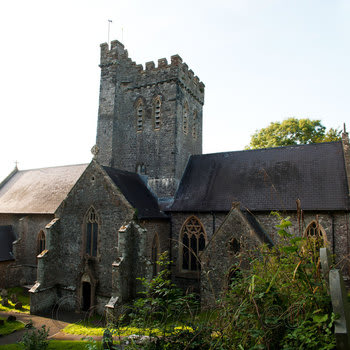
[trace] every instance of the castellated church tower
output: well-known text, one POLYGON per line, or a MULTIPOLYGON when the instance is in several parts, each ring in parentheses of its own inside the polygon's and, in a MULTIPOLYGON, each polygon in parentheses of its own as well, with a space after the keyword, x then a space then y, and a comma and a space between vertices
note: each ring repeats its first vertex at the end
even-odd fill
POLYGON ((152 62, 146 63, 144 70, 142 65, 136 65, 128 56, 127 51, 119 41, 112 41, 110 49, 108 44, 101 44, 101 75, 98 120, 96 144, 98 148, 97 160, 102 165, 138 173, 146 176, 149 185, 157 196, 161 199, 173 197, 183 173, 190 155, 202 153, 202 110, 204 102, 204 86, 178 55, 172 55, 170 65, 165 58, 158 60, 158 67, 152 62))

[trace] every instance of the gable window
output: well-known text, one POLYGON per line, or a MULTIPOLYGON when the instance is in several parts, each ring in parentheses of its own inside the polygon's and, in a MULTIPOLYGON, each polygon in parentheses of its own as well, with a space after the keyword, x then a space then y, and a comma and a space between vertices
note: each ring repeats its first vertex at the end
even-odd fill
POLYGON ((159 270, 159 266, 157 263, 159 256, 159 241, 158 234, 156 233, 153 239, 152 246, 151 258, 152 268, 152 277, 154 277, 158 274, 159 270))
POLYGON ((143 123, 144 109, 143 103, 141 99, 140 99, 136 105, 136 111, 137 127, 137 131, 142 131, 143 127, 143 123))
POLYGON ((195 139, 197 139, 197 111, 194 111, 193 118, 192 133, 192 137, 195 139))
POLYGON ((189 110, 187 102, 185 102, 183 112, 183 133, 186 135, 188 132, 188 116, 189 110))
POLYGON ((38 235, 37 242, 37 255, 38 255, 43 252, 46 248, 46 237, 44 232, 42 231, 40 231, 38 235))
POLYGON ((155 130, 156 130, 160 129, 161 119, 161 101, 160 97, 157 97, 154 102, 153 108, 154 120, 154 126, 155 130))
POLYGON ((200 252, 204 250, 206 242, 206 235, 203 226, 197 217, 192 216, 186 220, 182 228, 180 237, 181 241, 180 247, 182 252, 181 257, 182 259, 181 264, 182 270, 187 271, 196 271, 200 270, 200 262, 198 256, 200 252))
POLYGON ((86 232, 85 253, 90 256, 96 257, 97 255, 98 232, 99 229, 98 218, 94 208, 90 208, 87 213, 86 217, 85 230, 86 232))

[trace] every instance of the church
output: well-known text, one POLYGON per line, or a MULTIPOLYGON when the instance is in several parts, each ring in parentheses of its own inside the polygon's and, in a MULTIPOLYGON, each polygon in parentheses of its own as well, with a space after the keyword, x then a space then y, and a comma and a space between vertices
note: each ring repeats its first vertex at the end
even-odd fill
POLYGON ((101 313, 133 300, 142 289, 139 277, 150 279, 158 273, 157 258, 161 252, 169 251, 172 280, 185 291, 199 292, 203 305, 211 305, 227 287, 233 277, 230 272, 240 250, 264 243, 272 246, 277 241, 275 225, 279 222, 270 213, 275 210, 292 219, 294 235, 321 235, 340 262, 345 275, 349 275, 349 228, 350 148, 348 135, 344 129, 341 141, 255 150, 202 154, 202 124, 205 86, 177 54, 169 62, 162 57, 157 63, 147 62, 144 67, 133 62, 123 44, 116 40, 102 45, 100 62, 101 74, 96 144, 92 149, 93 158, 90 164, 85 164, 28 170, 15 169, 0 185, 0 287, 20 285, 30 287, 31 313, 47 312, 57 305, 72 311, 85 311, 93 308, 101 313))

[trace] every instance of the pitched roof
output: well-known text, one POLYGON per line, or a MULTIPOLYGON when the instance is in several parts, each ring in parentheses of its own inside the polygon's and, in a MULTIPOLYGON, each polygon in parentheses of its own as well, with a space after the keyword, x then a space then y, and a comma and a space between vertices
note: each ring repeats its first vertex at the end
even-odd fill
POLYGON ((143 179, 139 174, 126 171, 109 167, 103 166, 104 169, 111 179, 120 190, 133 207, 137 209, 139 218, 168 218, 165 214, 160 211, 156 197, 155 197, 147 187, 143 179))
POLYGON ((14 258, 12 252, 12 244, 15 240, 16 238, 14 233, 12 229, 12 226, 7 225, 5 226, 0 226, 0 262, 5 261, 14 260, 14 258))
POLYGON ((4 183, 0 188, 0 213, 29 214, 53 214, 68 193, 87 167, 87 163, 78 165, 62 166, 29 170, 18 171, 4 183))
POLYGON ((233 201, 240 202, 243 208, 247 208, 252 211, 291 210, 296 210, 296 200, 300 198, 302 210, 349 210, 348 188, 344 160, 342 142, 323 143, 273 148, 191 156, 175 197, 171 211, 229 211, 233 201))

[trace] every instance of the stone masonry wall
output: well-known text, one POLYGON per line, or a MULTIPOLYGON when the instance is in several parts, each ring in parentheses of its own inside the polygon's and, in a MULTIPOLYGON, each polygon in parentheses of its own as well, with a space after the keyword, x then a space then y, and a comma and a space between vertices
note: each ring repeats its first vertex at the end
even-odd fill
POLYGON ((178 55, 172 56, 170 65, 165 58, 158 60, 158 67, 152 62, 147 62, 145 70, 130 59, 123 45, 117 41, 112 41, 110 50, 107 44, 101 45, 101 74, 99 112, 96 143, 99 149, 97 159, 101 164, 135 172, 138 165, 144 165, 146 173, 149 178, 149 184, 159 197, 166 197, 173 196, 180 180, 190 154, 202 154, 202 108, 204 101, 204 86, 178 55), (155 128, 154 109, 154 101, 157 96, 161 101, 159 128, 155 128), (143 113, 142 130, 137 129, 137 101, 143 101, 143 113), (189 105, 188 120, 188 131, 186 135, 183 131, 183 111, 185 100, 189 105), (195 110, 197 117, 194 125, 194 116, 195 110))
POLYGON ((0 225, 11 225, 17 238, 17 239, 13 245, 13 250, 15 261, 5 270, 6 276, 6 284, 9 286, 17 286, 27 284, 34 284, 36 277, 36 273, 38 249, 38 240, 37 240, 39 232, 45 228, 46 224, 50 222, 53 217, 51 214, 30 214, 26 215, 18 214, 0 214, 0 225))
POLYGON ((118 231, 121 226, 132 218, 134 210, 125 200, 122 194, 117 190, 113 191, 109 183, 109 177, 102 172, 97 164, 92 162, 58 210, 57 215, 60 219, 60 243, 54 248, 59 251, 56 263, 60 268, 56 276, 56 283, 63 287, 74 291, 79 301, 81 297, 81 279, 83 274, 89 274, 95 285, 95 300, 106 300, 110 297, 112 290, 112 263, 117 257, 117 247, 118 231), (98 248, 97 257, 86 258, 85 251, 85 215, 92 205, 99 218, 98 248))

